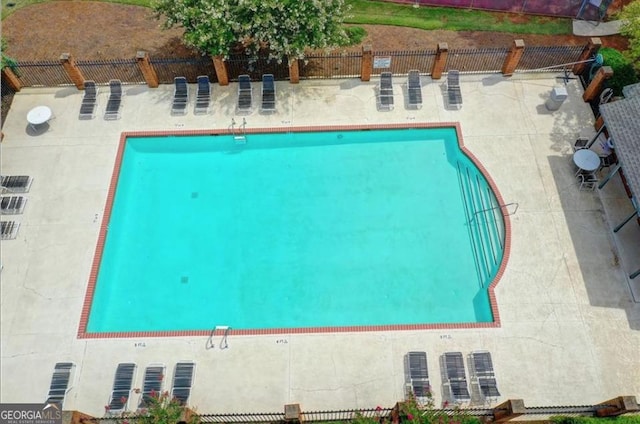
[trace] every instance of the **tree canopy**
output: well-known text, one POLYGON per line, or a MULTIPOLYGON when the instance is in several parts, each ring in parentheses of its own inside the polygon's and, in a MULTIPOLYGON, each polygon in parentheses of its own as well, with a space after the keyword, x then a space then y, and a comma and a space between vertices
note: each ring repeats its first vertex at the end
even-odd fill
POLYGON ((623 7, 623 8, 618 17, 622 22, 621 29, 621 33, 629 38, 629 49, 627 52, 637 68, 640 68, 639 61, 640 63, 640 0, 635 0, 623 7))
POLYGON ((268 47, 271 55, 280 60, 284 58, 302 58, 306 49, 329 49, 346 44, 349 40, 343 24, 347 9, 344 0, 155 0, 153 7, 157 14, 166 18, 165 27, 182 26, 185 30, 184 39, 187 44, 209 55, 227 57, 233 48, 239 44, 253 54, 263 47, 268 47))

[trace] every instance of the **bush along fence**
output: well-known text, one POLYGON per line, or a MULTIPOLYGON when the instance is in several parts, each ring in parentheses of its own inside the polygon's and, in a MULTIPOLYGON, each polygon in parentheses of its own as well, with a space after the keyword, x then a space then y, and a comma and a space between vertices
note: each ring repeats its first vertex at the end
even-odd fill
POLYGON ((596 405, 576 406, 526 407, 523 400, 519 399, 508 400, 492 408, 472 408, 450 407, 442 409, 435 409, 431 401, 423 405, 411 398, 390 408, 379 407, 368 409, 312 411, 308 412, 302 410, 300 404, 289 404, 284 406, 283 412, 255 413, 199 414, 182 405, 182 413, 169 415, 158 411, 148 411, 139 415, 125 414, 97 418, 77 411, 65 411, 63 422, 69 424, 200 424, 208 423, 217 424, 298 424, 307 423, 360 424, 449 424, 526 423, 548 423, 559 422, 564 424, 568 421, 557 417, 568 418, 572 424, 580 424, 579 418, 584 417, 608 418, 608 423, 615 424, 610 420, 624 414, 640 421, 640 406, 634 396, 619 396, 596 405))
POLYGON ((601 42, 595 37, 585 46, 572 46, 526 47, 522 40, 515 40, 509 48, 449 49, 446 43, 438 43, 437 48, 417 51, 374 51, 371 46, 364 46, 360 52, 328 54, 311 54, 300 60, 282 61, 270 60, 265 54, 252 61, 245 54, 233 55, 226 59, 219 57, 208 58, 204 56, 184 59, 153 59, 145 52, 138 52, 134 59, 78 61, 69 53, 62 54, 58 61, 19 61, 14 69, 6 68, 2 70, 3 82, 15 92, 25 87, 72 85, 82 89, 85 80, 92 80, 99 84, 105 84, 112 79, 118 79, 127 84, 146 84, 150 87, 156 87, 160 84, 172 84, 174 76, 185 76, 190 83, 195 82, 198 75, 208 75, 212 82, 224 85, 237 80, 239 74, 249 74, 252 79, 259 80, 263 74, 271 73, 279 80, 288 80, 294 84, 303 79, 357 78, 366 81, 386 70, 398 75, 405 75, 414 68, 438 81, 447 70, 455 69, 463 73, 501 73, 506 76, 519 72, 556 72, 563 70, 584 71, 577 62, 587 59, 597 52, 601 42))

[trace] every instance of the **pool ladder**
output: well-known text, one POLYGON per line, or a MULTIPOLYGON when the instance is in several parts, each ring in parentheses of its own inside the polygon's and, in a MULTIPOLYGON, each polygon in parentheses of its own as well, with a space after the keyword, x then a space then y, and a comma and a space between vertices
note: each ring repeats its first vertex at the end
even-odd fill
POLYGON ((232 121, 230 127, 230 131, 234 138, 235 143, 238 144, 246 144, 246 120, 244 117, 242 124, 238 130, 237 134, 236 131, 236 124, 235 119, 232 118, 232 121))

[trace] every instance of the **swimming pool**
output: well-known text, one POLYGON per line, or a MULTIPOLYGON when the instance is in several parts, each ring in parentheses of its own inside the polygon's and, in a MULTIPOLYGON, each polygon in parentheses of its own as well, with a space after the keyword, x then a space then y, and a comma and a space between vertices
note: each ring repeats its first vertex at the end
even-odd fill
POLYGON ((340 129, 336 130, 249 133, 244 140, 225 133, 217 134, 136 136, 132 134, 123 135, 83 312, 79 336, 205 333, 217 326, 230 326, 236 333, 376 329, 425 328, 441 325, 495 325, 496 312, 491 283, 503 263, 506 234, 499 201, 485 176, 460 148, 458 126, 419 128, 340 129))

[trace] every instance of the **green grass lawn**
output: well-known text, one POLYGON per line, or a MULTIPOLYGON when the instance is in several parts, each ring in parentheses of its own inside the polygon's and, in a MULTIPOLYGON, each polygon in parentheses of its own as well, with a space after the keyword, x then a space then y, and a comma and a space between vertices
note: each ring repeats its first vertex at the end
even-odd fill
MULTIPOLYGON (((410 27, 428 30, 438 29, 459 31, 464 30, 508 32, 527 34, 543 34, 552 35, 571 34, 571 19, 528 16, 525 23, 515 23, 511 21, 508 14, 496 13, 464 9, 433 7, 424 7, 415 8, 409 5, 370 0, 346 0, 352 7, 347 22, 353 24, 377 24, 410 27)), ((14 11, 26 6, 52 0, 2 0, 2 15, 3 19, 14 11)), ((148 7, 152 0, 107 0, 116 3, 121 3, 148 7)))
POLYGON ((529 15, 526 23, 513 23, 509 18, 508 14, 487 12, 474 10, 436 7, 424 7, 415 8, 411 6, 372 0, 347 0, 352 8, 348 22, 356 24, 378 24, 411 27, 428 30, 438 29, 460 31, 464 30, 475 31, 491 31, 551 35, 572 34, 572 24, 570 19, 533 16, 529 15))

